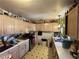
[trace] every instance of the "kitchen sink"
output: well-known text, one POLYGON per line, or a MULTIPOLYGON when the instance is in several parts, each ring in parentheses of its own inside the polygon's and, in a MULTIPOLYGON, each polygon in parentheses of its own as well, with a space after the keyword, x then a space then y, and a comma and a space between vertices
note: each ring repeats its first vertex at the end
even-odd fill
POLYGON ((0 49, 0 53, 6 50, 7 49, 11 48, 13 45, 8 45, 10 46, 1 46, 0 49))

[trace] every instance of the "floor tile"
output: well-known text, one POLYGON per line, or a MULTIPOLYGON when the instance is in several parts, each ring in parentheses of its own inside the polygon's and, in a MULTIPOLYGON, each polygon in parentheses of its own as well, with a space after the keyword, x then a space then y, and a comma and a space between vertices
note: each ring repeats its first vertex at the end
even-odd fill
POLYGON ((52 48, 49 48, 45 46, 45 47, 41 45, 36 45, 36 46, 22 58, 27 59, 55 59, 55 57, 53 57, 53 55, 52 48))

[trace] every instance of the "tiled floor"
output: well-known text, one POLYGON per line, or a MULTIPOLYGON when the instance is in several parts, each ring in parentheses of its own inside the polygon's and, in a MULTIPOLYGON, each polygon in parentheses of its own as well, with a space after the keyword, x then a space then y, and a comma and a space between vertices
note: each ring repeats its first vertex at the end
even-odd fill
POLYGON ((55 59, 53 56, 52 48, 44 47, 46 46, 36 45, 33 49, 24 56, 23 59, 55 59))

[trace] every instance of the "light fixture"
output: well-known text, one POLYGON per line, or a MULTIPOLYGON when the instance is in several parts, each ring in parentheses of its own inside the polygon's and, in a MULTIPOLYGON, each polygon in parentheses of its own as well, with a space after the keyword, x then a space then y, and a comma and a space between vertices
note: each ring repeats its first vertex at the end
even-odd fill
POLYGON ((23 3, 33 1, 31 0, 16 0, 19 2, 23 3))
POLYGON ((31 0, 15 0, 17 3, 22 4, 29 4, 33 1, 31 0))

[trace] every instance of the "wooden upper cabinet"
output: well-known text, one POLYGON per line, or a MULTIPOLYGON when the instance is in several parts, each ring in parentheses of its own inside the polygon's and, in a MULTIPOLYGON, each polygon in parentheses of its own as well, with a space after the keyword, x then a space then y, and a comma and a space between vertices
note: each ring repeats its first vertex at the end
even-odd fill
POLYGON ((13 19, 15 20, 14 27, 14 33, 18 33, 20 31, 19 20, 17 19, 13 19))
POLYGON ((15 19, 15 30, 14 28, 15 32, 15 33, 22 32, 26 32, 26 28, 27 28, 26 22, 20 21, 22 20, 15 19))
POLYGON ((23 21, 19 20, 18 25, 18 31, 20 32, 24 32, 22 31, 23 27, 22 22, 23 21))
POLYGON ((79 4, 76 6, 70 11, 66 14, 68 17, 68 19, 67 24, 68 22, 67 27, 67 35, 71 36, 72 37, 77 40, 79 40, 79 4))
POLYGON ((20 20, 15 18, 12 18, 8 16, 4 15, 0 15, 0 34, 9 34, 20 33, 18 32, 22 33, 20 32, 26 32, 26 27, 27 29, 26 22, 20 20))
POLYGON ((21 25, 22 29, 22 33, 23 31, 25 34, 26 29, 26 25, 25 22, 22 21, 21 25))
POLYGON ((3 17, 4 16, 0 15, 0 34, 4 34, 3 31, 3 17))
POLYGON ((22 33, 20 32, 24 33, 30 31, 35 31, 36 29, 36 28, 35 24, 31 23, 28 23, 18 19, 14 18, 4 15, 0 15, 0 34, 9 34, 20 33, 18 32, 22 33))
POLYGON ((44 31, 44 24, 36 24, 36 31, 44 31))
POLYGON ((55 32, 60 32, 59 27, 58 29, 59 25, 58 23, 52 23, 52 31, 55 32))
POLYGON ((36 25, 34 24, 32 24, 31 27, 33 31, 36 31, 36 25))
POLYGON ((39 25, 42 27, 40 27, 42 31, 46 31, 45 28, 45 24, 43 24, 39 25))
POLYGON ((24 23, 24 27, 23 25, 24 28, 24 32, 26 32, 27 26, 25 21, 24 23))
POLYGON ((15 19, 10 17, 11 22, 10 20, 11 26, 11 33, 14 34, 15 32, 15 19))
POLYGON ((77 6, 71 10, 67 15, 68 15, 68 20, 67 31, 67 35, 68 35, 76 39, 78 39, 78 22, 79 18, 78 20, 79 16, 78 15, 79 11, 78 13, 79 9, 78 8, 79 6, 77 6))
POLYGON ((28 23, 28 31, 36 31, 36 25, 32 23, 28 23))
POLYGON ((50 31, 55 32, 59 32, 58 25, 58 23, 46 23, 42 24, 37 24, 36 26, 36 30, 39 31, 50 31))
POLYGON ((8 16, 4 15, 0 15, 0 34, 9 34, 20 33, 18 32, 22 33, 20 32, 24 33, 30 31, 54 31, 52 32, 57 31, 58 31, 58 30, 57 26, 59 25, 52 23, 46 23, 40 24, 36 24, 25 22, 21 20, 14 18, 12 18, 8 16))
POLYGON ((3 18, 4 22, 3 20, 4 30, 4 34, 12 34, 13 32, 13 23, 12 18, 9 17, 4 15, 3 18))
POLYGON ((58 25, 59 27, 58 23, 45 23, 45 31, 50 31, 55 32, 59 32, 58 25))
POLYGON ((30 23, 26 22, 25 27, 25 32, 28 32, 29 28, 29 24, 30 23))
POLYGON ((50 23, 46 23, 44 24, 45 28, 45 31, 52 31, 52 24, 50 23))
POLYGON ((19 26, 20 24, 19 28, 20 26, 20 32, 24 32, 24 25, 23 21, 20 21, 19 26))
MULTIPOLYGON (((1 15, 3 16, 3 26, 2 24, 3 30, 3 34, 11 34, 15 33, 15 19, 5 15, 1 15)), ((0 18, 1 18, 1 17, 0 16, 0 18)))

